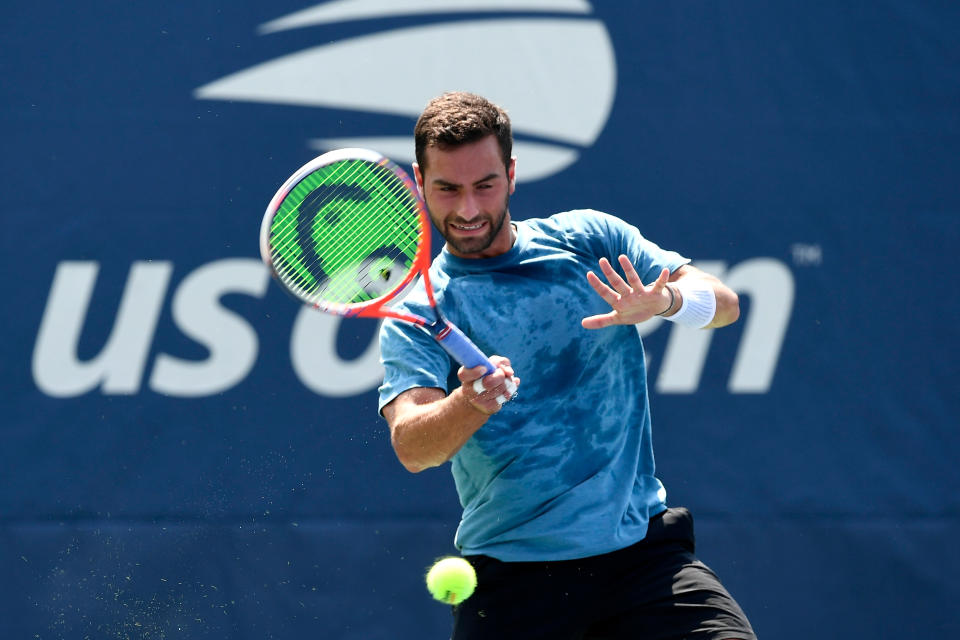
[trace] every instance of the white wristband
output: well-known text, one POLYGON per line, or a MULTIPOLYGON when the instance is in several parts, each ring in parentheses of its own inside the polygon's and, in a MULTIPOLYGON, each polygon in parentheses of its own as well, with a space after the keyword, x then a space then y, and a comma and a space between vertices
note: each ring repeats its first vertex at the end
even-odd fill
POLYGON ((682 295, 682 303, 680 309, 673 315, 664 319, 685 326, 696 328, 703 328, 713 321, 716 311, 716 296, 713 288, 708 282, 695 279, 683 279, 672 283, 682 295))

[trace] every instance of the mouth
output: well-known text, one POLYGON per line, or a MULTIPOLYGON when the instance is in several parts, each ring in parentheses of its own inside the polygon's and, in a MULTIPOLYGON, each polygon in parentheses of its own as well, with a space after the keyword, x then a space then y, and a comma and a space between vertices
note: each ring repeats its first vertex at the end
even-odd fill
POLYGON ((450 228, 461 234, 471 234, 476 233, 487 227, 487 221, 478 221, 470 224, 456 223, 449 223, 450 228))

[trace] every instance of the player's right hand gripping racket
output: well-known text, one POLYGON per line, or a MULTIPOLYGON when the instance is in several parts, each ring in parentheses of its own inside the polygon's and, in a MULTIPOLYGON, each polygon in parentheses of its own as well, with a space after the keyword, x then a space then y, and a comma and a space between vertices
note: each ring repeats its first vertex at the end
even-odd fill
MULTIPOLYGON (((411 322, 426 328, 454 359, 468 368, 483 365, 490 374, 496 368, 462 331, 444 318, 437 308, 428 274, 430 259, 430 225, 424 203, 412 180, 399 166, 375 151, 350 148, 330 151, 305 164, 282 185, 268 205, 260 229, 260 253, 279 284, 301 302, 322 311, 347 317, 389 317, 411 322), (434 318, 426 318, 393 309, 386 305, 420 274, 434 318)), ((517 387, 508 378, 506 388, 512 395, 517 387)), ((499 404, 507 399, 500 395, 499 404)))

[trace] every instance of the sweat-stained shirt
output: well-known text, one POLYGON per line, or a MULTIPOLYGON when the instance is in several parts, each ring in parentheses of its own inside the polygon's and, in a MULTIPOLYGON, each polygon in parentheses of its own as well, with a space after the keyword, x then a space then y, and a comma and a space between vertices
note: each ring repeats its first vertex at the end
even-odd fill
MULTIPOLYGON (((516 220, 517 240, 507 253, 488 259, 461 259, 443 250, 431 265, 430 276, 442 314, 464 331, 483 352, 508 357, 522 383, 518 395, 485 423, 451 460, 452 473, 464 512, 454 542, 464 555, 485 554, 504 561, 563 560, 597 555, 629 546, 645 537, 648 519, 666 508, 665 491, 655 473, 643 346, 635 326, 621 325, 595 330, 581 328, 583 317, 611 311, 585 279, 587 270, 598 272, 598 258, 607 257, 616 269, 618 255, 627 254, 645 284, 653 282, 664 267, 673 272, 689 260, 644 238, 636 228, 613 216, 589 209, 560 213, 544 219, 516 220)), ((405 390, 416 387, 436 387, 448 392, 460 384, 455 375, 458 366, 424 328, 400 321, 386 319, 380 331, 380 346, 385 375, 380 391, 379 409, 405 390)), ((431 317, 422 284, 418 283, 401 304, 416 314, 431 317)))

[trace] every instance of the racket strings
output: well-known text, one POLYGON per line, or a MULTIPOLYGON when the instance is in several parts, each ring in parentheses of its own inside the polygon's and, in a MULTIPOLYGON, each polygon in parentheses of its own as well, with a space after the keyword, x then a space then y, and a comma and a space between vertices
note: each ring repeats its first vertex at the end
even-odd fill
MULTIPOLYGON (((357 163, 341 163, 332 167, 326 167, 307 177, 302 181, 290 199, 289 211, 295 215, 295 224, 289 224, 279 238, 277 243, 294 246, 302 253, 299 240, 305 226, 309 225, 310 240, 316 240, 316 219, 328 213, 325 208, 342 202, 341 196, 350 187, 357 188, 356 180, 352 179, 365 168, 357 163), (305 220, 304 204, 318 188, 330 186, 331 183, 339 185, 336 190, 328 192, 320 203, 311 220, 305 220), (344 171, 350 169, 350 174, 344 171), (299 197, 302 192, 304 197, 299 197)), ((329 262, 332 271, 339 256, 325 248, 313 252, 318 258, 322 255, 329 262)), ((308 282, 312 285, 316 284, 313 277, 315 264, 323 260, 314 259, 308 263, 305 275, 309 275, 308 282)))
POLYGON ((302 261, 307 258, 299 241, 300 229, 302 225, 300 207, 323 180, 322 176, 330 172, 330 166, 325 166, 301 179, 284 197, 278 206, 272 222, 269 242, 271 250, 271 261, 279 276, 282 272, 284 282, 291 286, 296 285, 298 293, 302 292, 304 287, 313 287, 317 282, 309 265, 302 261))
MULTIPOLYGON (((327 244, 322 252, 317 252, 319 259, 312 262, 311 266, 323 261, 322 270, 331 277, 320 282, 313 292, 315 297, 335 302, 355 302, 377 298, 381 292, 367 290, 374 281, 377 263, 370 260, 371 248, 377 247, 385 261, 379 263, 388 273, 397 268, 398 257, 405 256, 409 246, 387 251, 391 244, 397 243, 395 235, 393 243, 384 242, 391 236, 391 231, 405 231, 401 228, 393 229, 397 222, 395 214, 409 208, 409 202, 401 203, 401 211, 397 210, 396 204, 407 189, 390 170, 374 165, 355 167, 348 173, 335 174, 334 178, 350 186, 359 186, 369 193, 373 191, 383 199, 384 176, 392 183, 387 193, 394 200, 389 206, 377 207, 378 197, 372 198, 358 208, 354 208, 349 217, 351 221, 364 223, 349 225, 349 229, 327 239, 327 244), (382 175, 365 176, 363 181, 352 180, 365 170, 377 169, 382 175), (378 234, 370 236, 371 229, 376 229, 378 234)), ((380 276, 386 285, 395 278, 380 276)), ((329 200, 337 200, 336 192, 329 200)), ((419 235, 413 238, 414 248, 419 235)), ((411 237, 407 229, 407 240, 411 237)))
MULTIPOLYGON (((358 162, 348 163, 342 162, 335 166, 323 168, 303 179, 298 185, 287 197, 281 212, 299 215, 303 214, 302 208, 304 201, 321 186, 329 187, 331 182, 336 181, 337 190, 328 193, 323 201, 328 205, 332 205, 341 200, 340 195, 348 188, 357 188, 357 182, 353 179, 361 172, 368 171, 369 167, 358 162), (339 168, 340 172, 331 174, 339 168)), ((300 220, 295 224, 286 224, 283 232, 274 235, 275 244, 286 245, 294 245, 299 248, 296 238, 299 232, 300 220)), ((325 210, 322 203, 313 217, 317 217, 325 210)), ((362 215, 366 213, 354 207, 353 211, 362 215)))
MULTIPOLYGON (((305 222, 302 218, 304 214, 303 205, 320 186, 330 187, 334 179, 341 181, 337 190, 327 195, 323 202, 334 203, 341 199, 339 195, 353 185, 344 179, 353 177, 343 174, 343 169, 354 169, 353 173, 357 173, 362 168, 353 163, 342 162, 335 165, 328 165, 303 178, 285 198, 276 217, 283 220, 283 232, 274 235, 270 242, 282 249, 290 249, 299 257, 304 254, 298 237, 305 222), (337 169, 342 170, 338 175, 337 169)), ((310 268, 299 274, 312 283, 314 279, 310 268)), ((311 223, 315 222, 315 218, 323 212, 323 203, 321 202, 311 223)), ((288 254, 284 252, 282 257, 288 258, 288 254)))
POLYGON ((342 257, 346 264, 321 286, 321 297, 336 302, 357 302, 376 298, 390 290, 387 285, 397 280, 394 276, 398 269, 405 273, 413 263, 413 257, 409 256, 410 246, 398 247, 398 235, 390 228, 396 221, 380 212, 379 217, 371 220, 371 227, 356 229, 354 235, 369 234, 363 241, 363 248, 358 251, 348 238, 338 245, 337 257, 342 257), (370 229, 375 229, 373 235, 369 235, 370 229), (364 293, 356 292, 358 286, 364 293), (370 285, 381 285, 374 288, 370 285), (371 251, 372 246, 377 248, 371 251))
POLYGON ((275 217, 278 221, 270 236, 271 258, 279 276, 302 296, 316 302, 352 303, 375 299, 387 291, 369 290, 379 276, 383 288, 399 279, 390 272, 402 266, 404 277, 412 264, 421 233, 419 204, 406 183, 389 168, 364 161, 352 161, 321 169, 301 181, 284 199, 275 217), (304 220, 303 204, 320 187, 335 187, 324 194, 311 220, 304 220), (341 207, 339 220, 327 227, 318 227, 317 218, 333 215, 332 206, 341 207), (315 247, 312 253, 300 243, 306 224, 309 229, 310 240, 315 247), (368 197, 362 202, 348 196, 348 191, 360 188, 368 197))
POLYGON ((405 255, 411 250, 415 251, 419 236, 419 220, 416 200, 402 181, 388 168, 375 166, 374 170, 380 174, 364 182, 362 187, 371 186, 376 193, 382 194, 385 188, 391 202, 390 207, 378 207, 378 197, 373 197, 354 215, 353 220, 364 219, 364 224, 352 225, 348 233, 336 236, 337 242, 336 247, 330 256, 330 261, 337 261, 348 255, 361 245, 387 248, 391 245, 395 245, 399 253, 405 255), (414 222, 414 227, 404 227, 400 222, 414 222), (405 216, 410 218, 409 213, 414 213, 412 219, 404 220, 397 219, 405 216), (370 230, 375 230, 376 235, 369 235, 370 230), (402 238, 397 236, 398 232, 403 234, 402 238), (388 238, 394 241, 387 243, 388 238))
MULTIPOLYGON (((329 191, 317 208, 314 218, 324 213, 324 201, 328 204, 337 202, 348 187, 356 186, 350 182, 351 175, 343 173, 343 168, 351 169, 357 174, 360 168, 353 164, 340 163, 339 165, 323 167, 302 179, 285 198, 276 216, 278 220, 282 229, 278 234, 275 228, 270 242, 279 249, 289 248, 300 254, 299 236, 305 223, 312 224, 315 220, 306 221, 302 218, 306 213, 303 205, 320 186, 329 187, 335 179, 339 182, 335 191, 329 191), (337 168, 342 171, 336 173, 337 168)), ((288 257, 285 252, 283 258, 288 257)))

